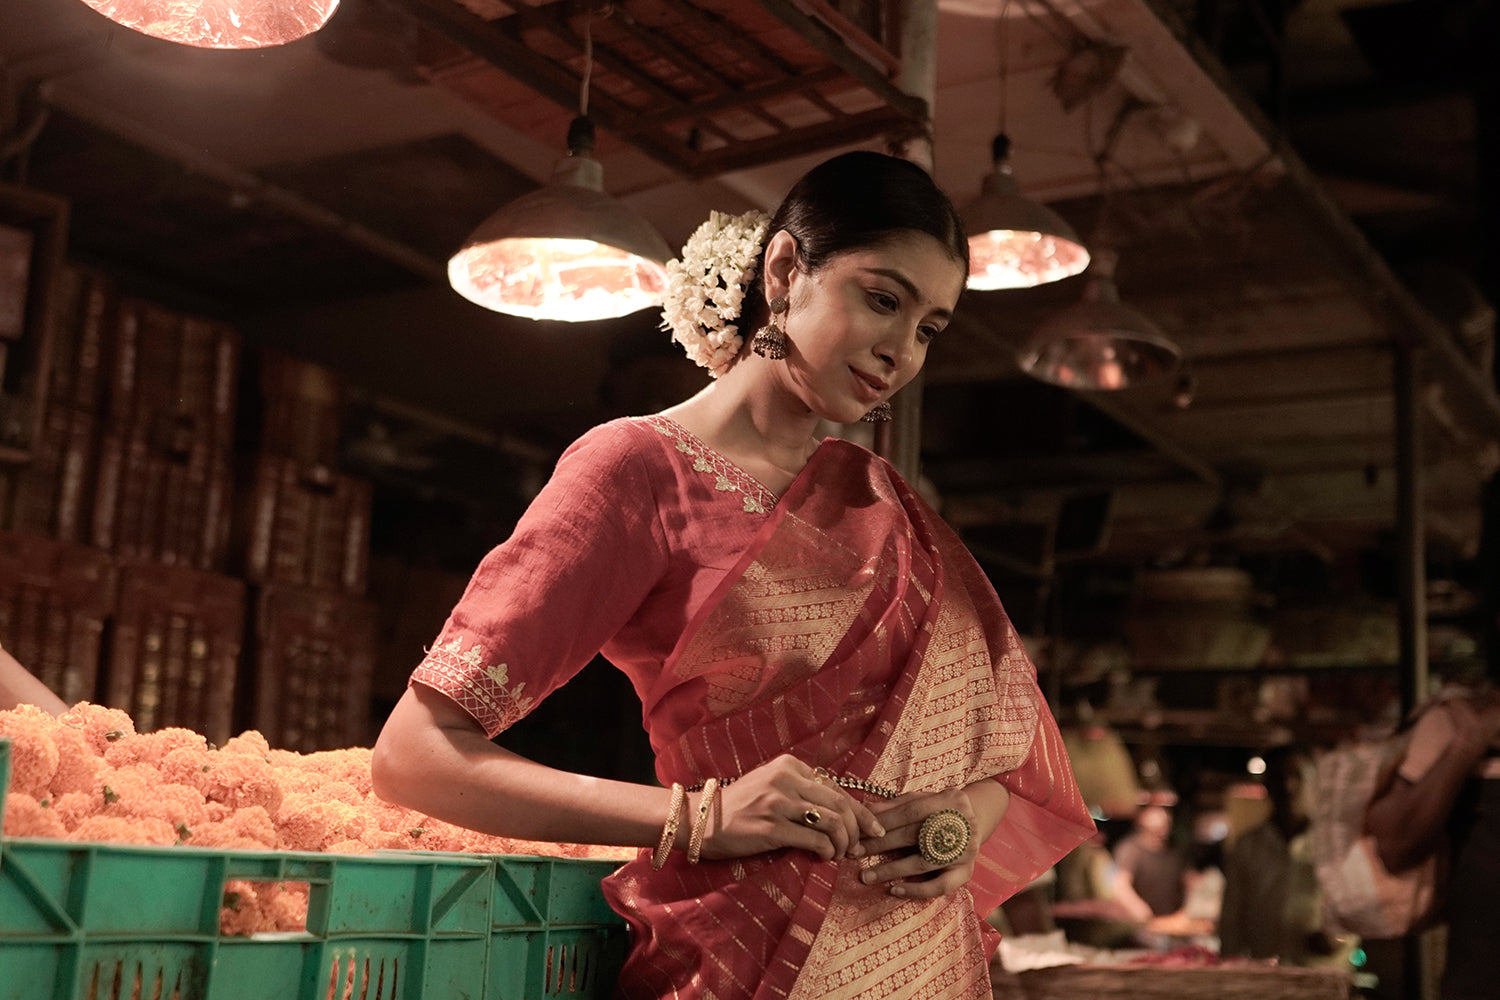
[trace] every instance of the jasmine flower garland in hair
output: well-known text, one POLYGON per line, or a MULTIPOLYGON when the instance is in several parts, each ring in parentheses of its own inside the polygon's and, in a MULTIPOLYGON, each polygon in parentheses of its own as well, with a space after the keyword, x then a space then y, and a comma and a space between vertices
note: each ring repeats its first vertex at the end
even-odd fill
POLYGON ((683 346, 689 358, 706 369, 716 378, 726 372, 739 354, 743 340, 738 324, 747 284, 753 279, 770 218, 763 212, 754 210, 738 215, 713 211, 683 246, 680 259, 667 262, 668 285, 664 301, 661 328, 672 332, 672 339, 683 346))

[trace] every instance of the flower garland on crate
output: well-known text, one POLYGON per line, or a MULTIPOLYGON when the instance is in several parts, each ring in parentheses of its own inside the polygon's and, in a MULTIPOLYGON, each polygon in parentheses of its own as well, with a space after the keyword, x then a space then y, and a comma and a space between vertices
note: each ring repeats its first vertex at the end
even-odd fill
POLYGON ((737 215, 713 211, 683 246, 680 259, 667 262, 668 286, 664 301, 661 328, 672 332, 672 339, 683 346, 689 358, 708 371, 714 379, 725 373, 738 357, 744 338, 738 325, 746 289, 754 277, 771 218, 764 212, 754 210, 737 215))

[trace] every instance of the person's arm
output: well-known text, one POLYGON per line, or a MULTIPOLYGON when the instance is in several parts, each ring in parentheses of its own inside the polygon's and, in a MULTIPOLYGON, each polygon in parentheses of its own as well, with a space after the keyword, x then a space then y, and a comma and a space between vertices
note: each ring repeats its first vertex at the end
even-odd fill
POLYGON ((12 709, 23 704, 33 705, 57 717, 67 711, 69 706, 41 681, 32 674, 8 652, 0 647, 0 710, 12 709))
MULTIPOLYGON (((566 772, 547 767, 490 743, 482 727, 452 699, 421 684, 412 684, 390 715, 375 745, 372 762, 373 789, 379 797, 465 827, 492 834, 540 841, 654 847, 664 827, 671 793, 667 789, 566 772)), ((861 852, 860 834, 880 828, 870 811, 839 788, 818 782, 811 767, 785 754, 754 769, 722 790, 701 853, 707 859, 738 857, 789 847, 812 851, 827 860, 861 852), (817 829, 800 821, 810 808, 823 816, 817 829)), ((699 798, 692 795, 677 831, 676 847, 686 849, 699 798)))
POLYGON ((1129 842, 1122 844, 1116 855, 1116 869, 1112 886, 1112 896, 1124 911, 1128 919, 1142 923, 1151 919, 1154 915, 1152 908, 1136 891, 1133 880, 1136 863, 1135 845, 1129 842))
POLYGON ((1423 774, 1410 777, 1399 771, 1386 790, 1371 803, 1366 816, 1365 831, 1374 838, 1381 862, 1395 874, 1419 865, 1440 848, 1444 827, 1464 781, 1500 731, 1500 706, 1492 699, 1479 707, 1466 700, 1455 700, 1432 710, 1447 712, 1452 731, 1445 747, 1423 774))

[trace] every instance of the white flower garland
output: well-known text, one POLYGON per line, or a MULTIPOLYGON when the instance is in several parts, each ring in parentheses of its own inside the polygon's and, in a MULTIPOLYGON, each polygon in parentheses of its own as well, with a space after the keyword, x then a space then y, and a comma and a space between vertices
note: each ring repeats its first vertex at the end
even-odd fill
POLYGON ((753 278, 770 219, 764 212, 754 210, 738 215, 712 211, 708 220, 698 227, 683 247, 680 259, 667 262, 668 284, 663 306, 662 329, 672 332, 672 339, 683 346, 689 358, 709 371, 715 379, 727 371, 739 354, 744 339, 737 325, 747 286, 753 278))

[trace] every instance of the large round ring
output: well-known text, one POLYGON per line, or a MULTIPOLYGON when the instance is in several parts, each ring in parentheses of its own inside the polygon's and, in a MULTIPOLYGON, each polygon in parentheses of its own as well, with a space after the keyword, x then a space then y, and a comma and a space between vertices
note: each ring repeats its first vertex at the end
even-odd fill
POLYGON ((809 827, 817 827, 821 820, 821 815, 818 810, 810 808, 803 815, 802 822, 809 827))
POLYGON ((971 827, 966 817, 956 810, 944 809, 930 814, 920 826, 917 841, 918 851, 925 862, 935 867, 947 867, 959 859, 967 849, 971 836, 971 827))

